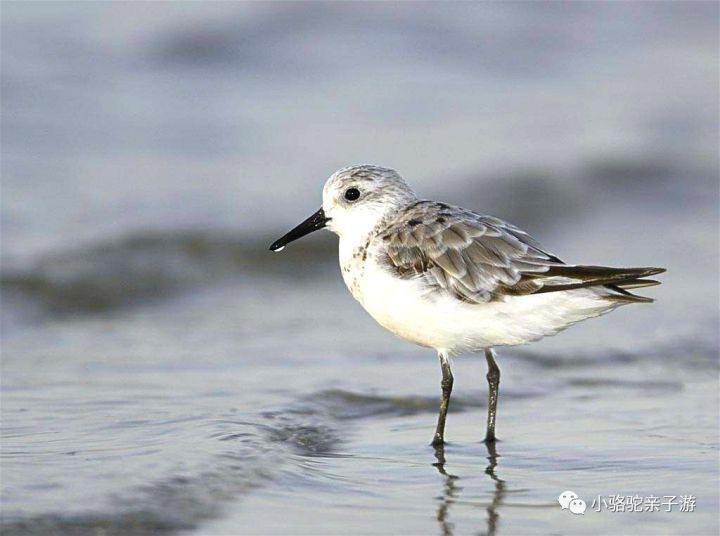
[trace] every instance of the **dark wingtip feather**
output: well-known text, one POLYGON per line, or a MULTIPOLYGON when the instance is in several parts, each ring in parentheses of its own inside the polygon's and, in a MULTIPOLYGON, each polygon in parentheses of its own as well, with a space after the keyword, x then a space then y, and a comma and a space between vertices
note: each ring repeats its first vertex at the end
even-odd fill
POLYGON ((645 275, 639 277, 645 277, 659 274, 664 273, 667 271, 665 268, 657 267, 649 267, 643 269, 647 271, 645 275))
POLYGON ((598 286, 603 286, 617 294, 612 294, 607 297, 616 301, 651 303, 653 299, 635 295, 629 292, 626 288, 633 288, 658 285, 658 281, 643 278, 647 276, 654 275, 665 272, 664 268, 651 267, 629 268, 616 268, 604 266, 580 265, 556 265, 550 267, 546 272, 537 275, 533 274, 529 277, 545 277, 560 276, 574 279, 578 282, 565 284, 544 286, 534 293, 540 293, 598 286))
POLYGON ((640 296, 626 291, 621 294, 615 294, 608 297, 614 301, 630 303, 652 303, 656 300, 644 296, 640 296))
POLYGON ((642 267, 618 268, 605 266, 585 265, 559 265, 552 266, 548 272, 554 275, 561 275, 582 280, 601 279, 615 279, 628 278, 637 279, 663 273, 667 269, 656 267, 642 267))
POLYGON ((666 272, 666 268, 652 267, 649 267, 635 270, 643 270, 642 275, 637 277, 621 281, 613 285, 607 287, 619 293, 612 296, 613 300, 621 302, 634 303, 653 303, 655 299, 633 294, 626 289, 640 288, 661 285, 660 281, 649 279, 643 279, 648 276, 660 274, 666 272))
POLYGON ((662 284, 660 281, 649 279, 631 279, 617 284, 616 286, 620 287, 624 289, 639 288, 655 286, 662 284))

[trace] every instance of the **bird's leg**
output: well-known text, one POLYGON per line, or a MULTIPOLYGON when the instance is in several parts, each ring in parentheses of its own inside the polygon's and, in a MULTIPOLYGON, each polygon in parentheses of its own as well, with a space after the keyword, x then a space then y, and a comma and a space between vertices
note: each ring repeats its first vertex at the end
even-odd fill
POLYGON ((485 352, 488 368, 487 379, 489 387, 488 410, 486 436, 484 442, 491 443, 495 441, 495 426, 500 377, 500 370, 497 365, 494 358, 494 351, 488 347, 485 352))
POLYGON ((453 378, 448 355, 444 352, 439 352, 438 355, 440 361, 442 373, 441 388, 442 395, 439 412, 438 420, 435 434, 432 443, 433 446, 444 445, 444 430, 449 403, 453 385, 453 378))

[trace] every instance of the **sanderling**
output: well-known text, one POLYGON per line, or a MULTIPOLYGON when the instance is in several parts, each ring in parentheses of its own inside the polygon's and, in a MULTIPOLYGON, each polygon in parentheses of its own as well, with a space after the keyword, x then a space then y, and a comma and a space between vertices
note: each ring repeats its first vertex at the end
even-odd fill
POLYGON ((329 178, 324 186, 322 208, 270 246, 271 251, 279 251, 290 242, 325 227, 339 235, 339 259, 344 281, 351 293, 377 322, 398 336, 419 345, 435 349, 439 357, 442 372, 440 409, 433 445, 443 445, 446 415, 453 385, 449 356, 462 352, 484 352, 488 367, 489 400, 485 442, 495 441, 495 424, 500 372, 495 360, 494 347, 527 343, 556 333, 579 321, 604 314, 621 305, 654 300, 630 293, 628 289, 656 285, 660 282, 645 277, 666 271, 660 267, 620 268, 567 264, 547 251, 524 231, 500 219, 432 200, 419 200, 396 170, 363 164, 341 169, 329 178))

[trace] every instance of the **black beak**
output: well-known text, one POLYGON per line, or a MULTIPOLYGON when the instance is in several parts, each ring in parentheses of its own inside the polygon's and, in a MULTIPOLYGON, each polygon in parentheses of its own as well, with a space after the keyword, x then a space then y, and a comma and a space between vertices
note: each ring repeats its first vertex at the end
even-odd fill
POLYGON ((322 207, 319 210, 307 219, 298 225, 282 237, 272 243, 269 249, 275 252, 282 250, 289 243, 317 230, 324 228, 330 219, 326 217, 322 207))

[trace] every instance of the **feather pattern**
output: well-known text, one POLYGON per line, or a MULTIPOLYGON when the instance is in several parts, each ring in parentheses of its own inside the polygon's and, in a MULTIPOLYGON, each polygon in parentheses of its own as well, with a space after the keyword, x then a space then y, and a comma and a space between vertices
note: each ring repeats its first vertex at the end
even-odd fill
POLYGON ((644 301, 648 299, 630 294, 624 289, 652 285, 654 281, 641 279, 664 271, 658 268, 618 268, 568 265, 544 249, 524 231, 499 219, 433 201, 419 201, 402 210, 393 220, 380 226, 376 235, 379 240, 378 247, 387 266, 403 278, 419 278, 434 290, 449 293, 462 302, 485 303, 503 299, 507 296, 525 295, 597 286, 606 288, 608 295, 626 301, 644 301))

